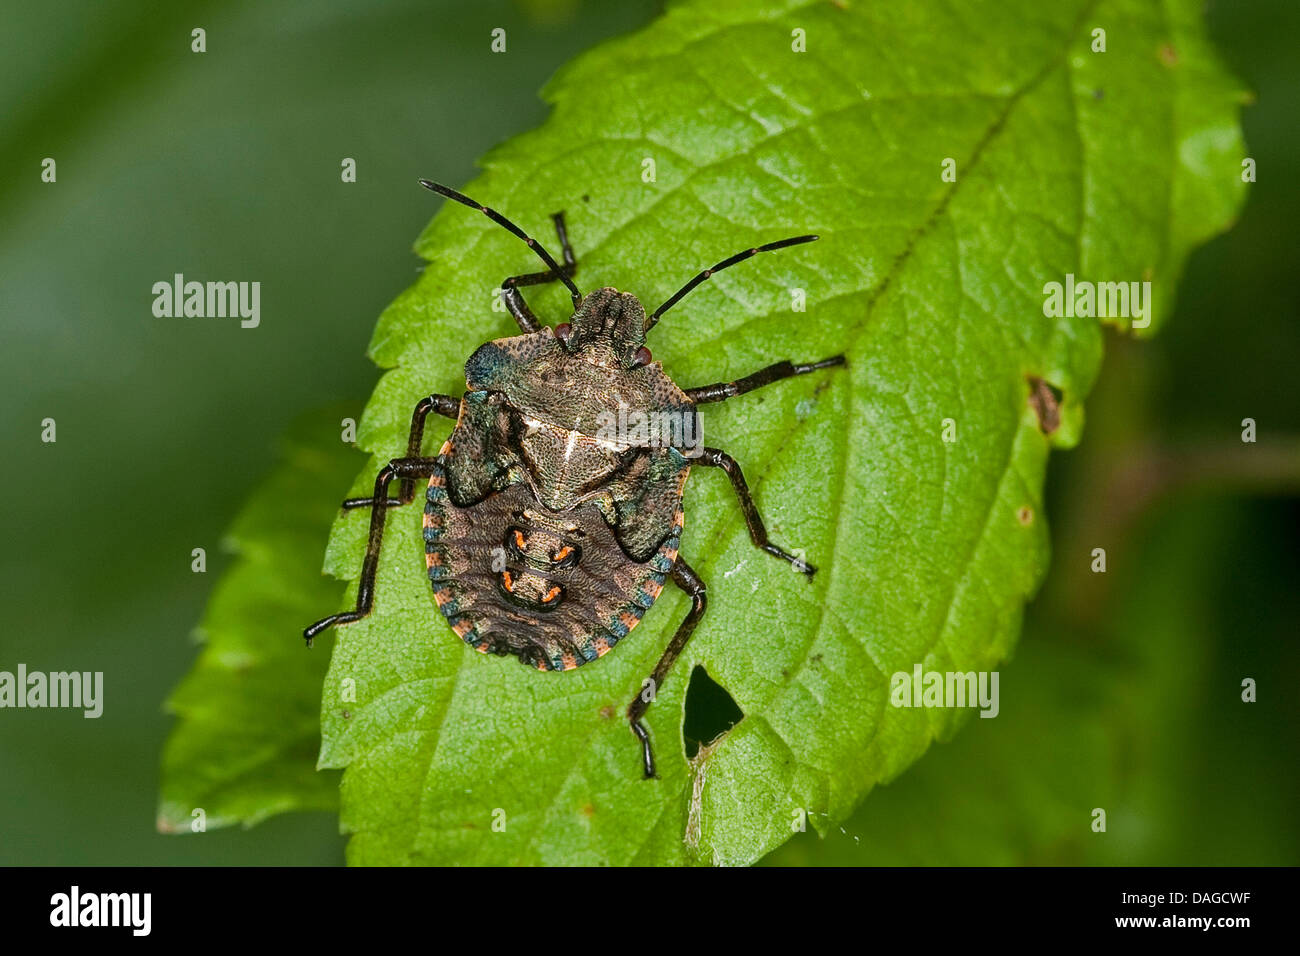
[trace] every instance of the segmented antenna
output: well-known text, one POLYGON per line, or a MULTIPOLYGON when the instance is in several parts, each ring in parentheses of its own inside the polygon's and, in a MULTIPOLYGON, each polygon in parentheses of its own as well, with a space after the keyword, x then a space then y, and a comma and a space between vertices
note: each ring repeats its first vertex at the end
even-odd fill
POLYGON ((526 243, 545 263, 556 276, 570 290, 575 308, 581 302, 582 294, 576 285, 544 247, 507 218, 496 211, 447 186, 427 180, 421 179, 419 184, 428 189, 483 213, 494 222, 502 226, 526 243))
POLYGON ((648 332, 659 320, 660 316, 695 288, 715 273, 747 259, 761 252, 775 251, 784 248, 817 240, 819 235, 805 235, 785 239, 762 245, 734 255, 699 273, 652 313, 647 319, 645 328, 648 332))

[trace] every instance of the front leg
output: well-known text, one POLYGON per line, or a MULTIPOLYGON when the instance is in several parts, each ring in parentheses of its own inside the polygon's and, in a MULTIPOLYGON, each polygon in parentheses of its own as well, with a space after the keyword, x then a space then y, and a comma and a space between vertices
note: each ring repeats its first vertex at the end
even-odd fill
MULTIPOLYGON (((502 282, 500 293, 502 301, 523 332, 532 333, 540 330, 542 325, 523 298, 520 287, 555 281, 558 277, 554 271, 549 270, 509 277, 502 282)), ((559 268, 563 275, 571 278, 577 272, 577 261, 569 241, 563 212, 556 212, 552 217, 561 247, 563 265, 559 268)), ((574 307, 578 306, 578 299, 574 297, 574 307)))
POLYGON ((802 560, 770 542, 765 527, 739 465, 732 457, 719 449, 706 447, 693 463, 722 468, 727 474, 738 497, 750 536, 753 544, 768 553, 790 563, 794 569, 811 577, 817 569, 802 560))
POLYGON ((773 382, 827 368, 846 365, 846 360, 842 354, 811 363, 795 364, 787 360, 778 362, 738 380, 685 389, 686 394, 694 404, 718 402, 743 394, 773 382))

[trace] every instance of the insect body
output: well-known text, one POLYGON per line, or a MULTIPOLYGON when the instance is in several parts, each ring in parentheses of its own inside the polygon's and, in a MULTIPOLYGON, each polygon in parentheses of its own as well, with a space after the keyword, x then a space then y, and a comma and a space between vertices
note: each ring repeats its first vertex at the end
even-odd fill
POLYGON ((569 671, 607 653, 635 627, 669 579, 692 597, 692 604, 648 681, 651 693, 636 693, 626 713, 641 744, 645 776, 656 776, 651 744, 641 718, 706 609, 706 586, 678 553, 683 525, 682 492, 692 464, 723 469, 732 481, 753 543, 810 576, 815 570, 769 540, 738 464, 723 451, 700 446, 697 405, 727 399, 783 378, 844 364, 842 355, 799 366, 784 360, 738 380, 682 390, 670 379, 645 346, 646 334, 664 312, 712 274, 755 254, 814 240, 815 236, 795 237, 747 250, 702 271, 648 317, 636 296, 604 287, 584 297, 572 280, 576 267, 562 213, 552 216, 562 248, 563 265, 509 220, 448 187, 422 180, 423 186, 482 212, 526 242, 548 266, 546 271, 507 278, 502 285, 502 299, 524 334, 480 345, 466 363, 466 391, 461 399, 435 393, 415 406, 406 457, 394 459, 379 472, 372 497, 344 501, 344 508, 371 508, 370 534, 355 609, 325 618, 303 631, 308 643, 325 628, 358 620, 370 614, 387 509, 413 502, 418 480, 427 480, 423 524, 426 563, 435 602, 457 635, 480 652, 512 655, 541 670, 569 671), (559 279, 570 289, 575 310, 569 320, 553 328, 542 326, 522 298, 520 287, 559 279), (452 433, 435 457, 422 455, 424 424, 431 411, 457 420, 452 433), (629 410, 665 427, 652 431, 623 429, 629 410), (389 485, 400 480, 399 496, 389 498, 389 485))

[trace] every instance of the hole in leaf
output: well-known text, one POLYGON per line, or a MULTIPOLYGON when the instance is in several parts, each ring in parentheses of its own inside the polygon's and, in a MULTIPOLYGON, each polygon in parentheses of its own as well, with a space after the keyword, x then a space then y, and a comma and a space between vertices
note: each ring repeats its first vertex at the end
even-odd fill
POLYGON ((743 713, 729 693, 708 675, 707 671, 698 664, 692 672, 684 703, 683 741, 687 759, 694 759, 701 746, 709 744, 728 731, 744 717, 743 713))

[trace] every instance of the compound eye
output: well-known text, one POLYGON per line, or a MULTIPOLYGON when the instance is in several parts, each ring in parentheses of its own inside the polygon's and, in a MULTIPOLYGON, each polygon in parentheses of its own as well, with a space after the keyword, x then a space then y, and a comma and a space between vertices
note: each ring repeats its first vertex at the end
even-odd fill
POLYGON ((643 346, 638 349, 633 358, 632 367, 638 367, 648 365, 652 360, 652 354, 649 348, 643 346))
POLYGON ((554 329, 555 336, 563 343, 567 344, 569 338, 571 334, 571 324, 567 322, 556 325, 554 329))

